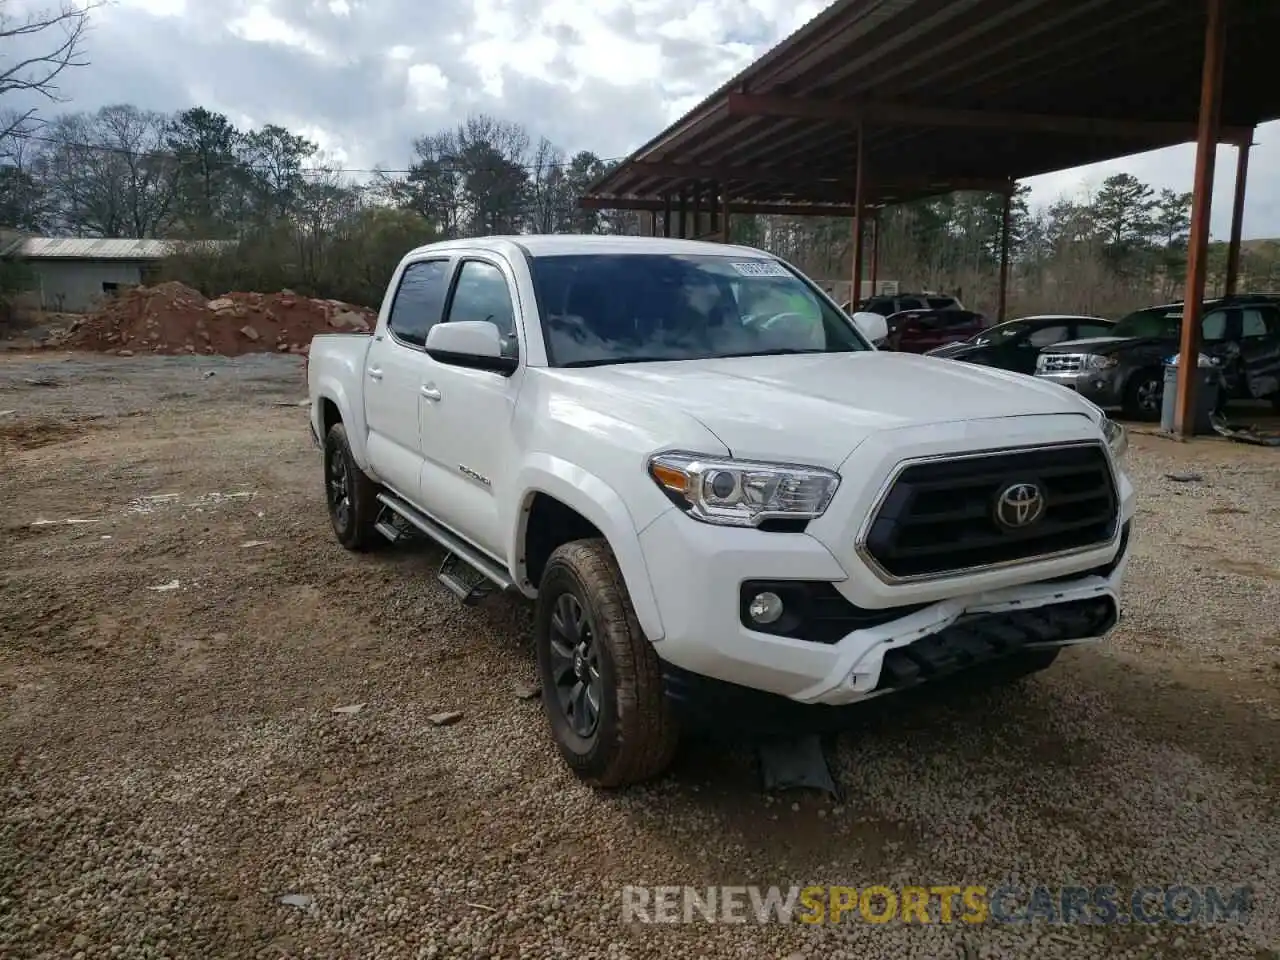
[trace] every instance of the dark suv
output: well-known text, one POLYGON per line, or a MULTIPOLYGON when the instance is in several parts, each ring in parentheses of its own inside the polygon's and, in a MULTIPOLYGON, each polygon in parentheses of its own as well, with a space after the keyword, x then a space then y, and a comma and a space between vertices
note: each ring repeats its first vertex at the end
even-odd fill
MULTIPOLYGON (((1158 420, 1162 409, 1164 360, 1179 351, 1183 304, 1178 302, 1136 311, 1117 322, 1107 336, 1059 343, 1043 349, 1037 359, 1036 376, 1074 389, 1102 408, 1121 408, 1129 419, 1158 420)), ((1221 400, 1269 398, 1280 407, 1280 295, 1240 295, 1203 302, 1201 352, 1217 361, 1225 388, 1221 400)))

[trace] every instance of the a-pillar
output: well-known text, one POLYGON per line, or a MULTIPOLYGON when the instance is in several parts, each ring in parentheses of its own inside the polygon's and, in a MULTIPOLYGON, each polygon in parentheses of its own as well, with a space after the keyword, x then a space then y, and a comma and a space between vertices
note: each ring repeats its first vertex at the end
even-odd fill
POLYGON ((1216 151, 1219 135, 1222 77, 1225 31, 1223 0, 1205 0, 1206 16, 1205 41, 1190 229, 1188 241, 1187 272, 1180 343, 1178 381, 1174 415, 1174 433, 1182 438, 1195 434, 1195 406, 1203 303, 1205 291, 1209 226, 1216 151))
POLYGON ((1230 296, 1236 293, 1239 270, 1240 249, 1242 240, 1242 226, 1245 203, 1249 157, 1251 142, 1251 140, 1242 142, 1238 145, 1238 151, 1234 198, 1224 288, 1224 294, 1230 296))

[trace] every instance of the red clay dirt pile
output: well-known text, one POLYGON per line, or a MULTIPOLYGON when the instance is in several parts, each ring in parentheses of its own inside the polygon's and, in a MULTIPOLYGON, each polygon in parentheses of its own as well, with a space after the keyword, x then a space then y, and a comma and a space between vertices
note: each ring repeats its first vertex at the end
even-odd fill
POLYGON ((307 353, 312 336, 321 333, 370 331, 375 315, 371 310, 338 301, 301 297, 288 291, 272 294, 233 292, 212 300, 179 282, 166 282, 150 287, 135 287, 115 297, 70 330, 60 346, 126 355, 148 352, 158 354, 213 354, 231 356, 258 352, 307 353))

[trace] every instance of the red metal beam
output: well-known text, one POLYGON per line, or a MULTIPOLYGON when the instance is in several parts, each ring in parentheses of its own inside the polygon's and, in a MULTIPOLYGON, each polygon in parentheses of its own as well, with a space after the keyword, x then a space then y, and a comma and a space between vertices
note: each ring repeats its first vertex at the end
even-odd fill
MULTIPOLYGON (((848 204, 809 203, 804 202, 788 203, 750 201, 740 199, 731 202, 728 207, 732 213, 742 215, 756 214, 761 215, 791 216, 852 217, 854 213, 854 205, 848 204)), ((579 206, 584 209, 603 210, 623 210, 646 211, 661 210, 663 201, 657 198, 615 197, 588 196, 579 199, 579 206)), ((677 227, 677 235, 683 235, 677 227)))
POLYGON ((1237 288, 1243 219, 1244 213, 1249 159, 1251 143, 1242 143, 1238 148, 1235 188, 1224 289, 1225 296, 1235 295, 1237 288))
MULTIPOLYGON (((1198 132, 1195 125, 1173 121, 1135 121, 981 110, 965 110, 873 102, 864 102, 728 93, 728 109, 730 117, 769 116, 829 122, 928 127, 948 127, 1062 134, 1068 135, 1145 139, 1196 139, 1198 132)), ((1219 130, 1220 138, 1237 143, 1244 137, 1252 137, 1252 128, 1230 127, 1219 130)))
POLYGON ((1188 260, 1179 356, 1179 371, 1173 432, 1182 438, 1195 434, 1195 397, 1197 382, 1203 299, 1205 292, 1207 249, 1221 98, 1225 35, 1223 0, 1205 0, 1207 14, 1191 220, 1188 244, 1188 260))

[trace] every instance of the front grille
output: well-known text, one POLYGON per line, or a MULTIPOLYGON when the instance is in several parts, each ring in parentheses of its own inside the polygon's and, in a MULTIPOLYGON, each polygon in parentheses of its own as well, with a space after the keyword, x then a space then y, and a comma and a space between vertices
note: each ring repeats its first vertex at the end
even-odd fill
POLYGON ((1070 373, 1079 372, 1083 365, 1083 355, 1073 354, 1042 353, 1039 358, 1039 366, 1037 372, 1050 373, 1070 373))
POLYGON ((1021 561, 1106 544, 1116 533, 1118 498, 1105 449, 1100 444, 1092 443, 1009 451, 980 456, 924 461, 907 466, 896 478, 880 506, 859 549, 893 579, 935 576, 1021 561), (997 522, 996 501, 1011 485, 1026 483, 1037 485, 1045 501, 1041 517, 1021 528, 1010 528, 997 522))

